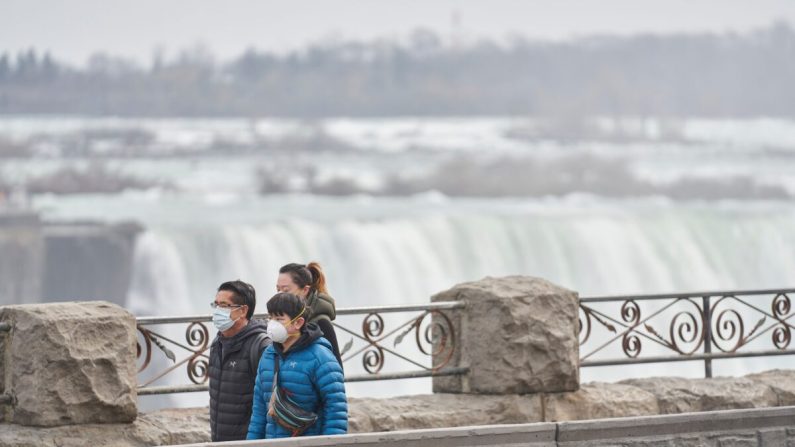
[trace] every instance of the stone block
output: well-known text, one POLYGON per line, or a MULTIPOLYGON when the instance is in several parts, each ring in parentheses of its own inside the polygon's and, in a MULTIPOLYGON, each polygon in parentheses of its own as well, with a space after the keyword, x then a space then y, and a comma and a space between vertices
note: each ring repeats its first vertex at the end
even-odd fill
POLYGON ((126 422, 134 421, 137 414, 136 341, 134 316, 122 308, 107 302, 71 302, 67 303, 9 306, 0 308, 0 321, 9 323, 12 327, 6 341, 5 389, 16 399, 7 412, 9 421, 22 425, 51 426, 74 424, 126 422))
POLYGON ((660 414, 657 399, 652 393, 637 387, 623 384, 601 383, 589 383, 582 385, 578 391, 574 392, 550 394, 542 397, 544 404, 545 421, 550 422, 644 416, 660 414))
POLYGON ((656 396, 661 414, 670 414, 735 409, 773 407, 777 405, 778 398, 771 388, 766 385, 744 378, 736 378, 724 377, 708 379, 689 379, 674 377, 656 377, 658 378, 632 379, 619 382, 641 388, 656 396))
POLYGON ((774 428, 772 429, 767 429, 759 430, 758 432, 759 446, 787 446, 786 433, 785 429, 779 428, 774 428))
POLYGON ((579 386, 578 297, 576 293, 542 279, 524 276, 510 276, 499 278, 488 277, 479 281, 460 284, 431 298, 433 302, 448 301, 462 301, 467 307, 457 313, 457 356, 451 365, 470 367, 467 376, 434 378, 434 392, 498 394, 524 394, 529 393, 575 391, 579 386))
POLYGON ((372 398, 364 399, 349 398, 349 433, 375 432, 444 427, 458 427, 480 425, 528 423, 542 421, 540 397, 536 395, 519 396, 521 395, 499 396, 457 394, 433 394, 377 399, 372 398))
POLYGON ((777 406, 795 406, 795 370, 785 370, 778 369, 744 376, 748 379, 758 383, 763 384, 771 388, 773 392, 777 395, 777 406))
POLYGON ((132 423, 67 425, 55 427, 32 427, 13 424, 0 424, 0 447, 86 447, 136 447, 183 444, 209 442, 210 438, 208 408, 168 409, 142 415, 132 423))

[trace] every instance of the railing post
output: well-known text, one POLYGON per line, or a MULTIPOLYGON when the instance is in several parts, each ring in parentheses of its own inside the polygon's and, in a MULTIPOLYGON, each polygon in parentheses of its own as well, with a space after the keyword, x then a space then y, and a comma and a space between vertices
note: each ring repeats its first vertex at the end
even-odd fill
POLYGON ((462 283, 431 297, 433 303, 458 302, 466 304, 466 312, 460 312, 460 327, 455 329, 461 343, 458 347, 459 357, 453 360, 456 366, 470 368, 469 373, 454 380, 434 379, 433 388, 434 393, 468 393, 498 395, 540 393, 558 393, 579 390, 578 294, 542 279, 526 276, 508 276, 499 278, 487 277, 478 281, 462 283), (481 328, 495 328, 497 324, 513 327, 513 331, 495 331, 485 340, 481 328), (510 357, 511 361, 494 360, 510 357))
POLYGON ((13 337, 8 337, 5 332, 0 332, 0 368, 3 377, 0 381, 0 404, 13 404, 2 409, 2 422, 30 426, 47 427, 67 425, 117 423, 130 423, 138 417, 135 369, 135 317, 117 305, 108 302, 92 301, 3 306, 0 316, 6 329, 13 325, 13 337))
MULTIPOLYGON (((710 296, 702 296, 704 323, 704 354, 711 354, 711 315, 710 296)), ((705 378, 712 378, 712 361, 709 357, 704 359, 705 378)))

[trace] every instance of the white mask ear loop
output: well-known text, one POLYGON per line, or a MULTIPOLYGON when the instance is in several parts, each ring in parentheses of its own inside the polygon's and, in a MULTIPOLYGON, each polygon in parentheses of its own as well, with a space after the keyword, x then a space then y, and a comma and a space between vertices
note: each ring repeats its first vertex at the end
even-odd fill
MULTIPOLYGON (((306 307, 304 307, 298 315, 294 318, 288 322, 287 326, 291 325, 305 313, 306 307)), ((300 334, 300 330, 298 333, 294 334, 289 334, 289 331, 288 334, 288 338, 292 336, 295 336, 300 334)))
POLYGON ((303 315, 306 309, 306 307, 303 307, 300 313, 287 324, 292 324, 299 318, 303 315))

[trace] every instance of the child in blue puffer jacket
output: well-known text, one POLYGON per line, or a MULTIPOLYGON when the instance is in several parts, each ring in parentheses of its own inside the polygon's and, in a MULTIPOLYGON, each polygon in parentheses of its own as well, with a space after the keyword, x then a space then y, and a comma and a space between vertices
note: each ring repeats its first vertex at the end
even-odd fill
POLYGON ((302 298, 289 293, 277 293, 266 303, 269 315, 268 331, 274 342, 264 351, 260 360, 254 390, 252 413, 246 439, 267 439, 289 437, 295 434, 278 424, 271 409, 274 374, 277 358, 279 362, 278 384, 295 404, 303 409, 317 414, 317 421, 303 432, 301 436, 347 434, 347 400, 345 391, 343 371, 332 350, 331 345, 323 336, 316 324, 306 322, 310 316, 302 298))

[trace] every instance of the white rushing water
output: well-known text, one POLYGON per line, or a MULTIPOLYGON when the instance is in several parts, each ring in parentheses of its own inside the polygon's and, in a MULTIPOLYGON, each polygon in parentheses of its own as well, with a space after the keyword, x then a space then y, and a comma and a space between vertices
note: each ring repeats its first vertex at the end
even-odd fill
MULTIPOLYGON (((659 197, 613 199, 577 193, 559 197, 486 199, 450 198, 432 192, 401 198, 350 196, 341 198, 298 195, 255 195, 255 167, 272 159, 268 153, 226 158, 204 153, 188 157, 172 154, 195 151, 221 140, 247 144, 262 138, 280 138, 308 131, 306 123, 284 120, 121 120, 0 118, 0 135, 15 142, 33 138, 47 149, 55 144, 40 135, 69 135, 81 129, 143 129, 154 134, 152 147, 172 150, 171 157, 110 158, 106 162, 126 173, 175 183, 177 191, 157 189, 111 195, 35 196, 31 204, 48 219, 138 220, 147 228, 137 241, 127 308, 139 315, 181 315, 205 313, 219 283, 239 278, 255 285, 261 305, 274 292, 277 269, 284 263, 318 261, 325 267, 330 291, 340 307, 428 303, 429 296, 462 281, 513 274, 538 276, 579 292, 580 296, 791 287, 795 282, 795 204, 784 200, 674 201, 659 197)), ((724 121, 690 120, 677 123, 674 140, 659 139, 665 123, 639 120, 623 126, 642 138, 630 143, 530 141, 507 137, 505 133, 528 124, 520 119, 405 119, 383 120, 326 120, 309 126, 359 150, 340 155, 321 151, 312 156, 324 169, 377 179, 389 172, 417 169, 427 153, 476 153, 485 158, 502 154, 543 159, 568 155, 626 159, 634 173, 650 181, 665 183, 687 175, 705 178, 742 174, 795 193, 795 122, 779 120, 724 121)), ((674 374, 697 376, 704 370, 700 364, 668 364, 660 366, 585 369, 582 380, 615 380, 630 376, 674 374)), ((0 165, 0 178, 19 179, 89 161, 42 157, 6 161, 0 165)), ((351 395, 388 395, 429 392, 429 380, 408 380, 388 385, 351 384, 351 395)), ((780 365, 783 358, 716 363, 716 374, 737 374, 780 365)), ((206 396, 180 397, 179 405, 206 403, 206 396)))

